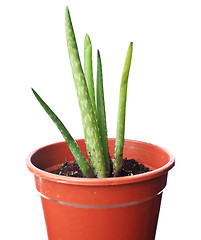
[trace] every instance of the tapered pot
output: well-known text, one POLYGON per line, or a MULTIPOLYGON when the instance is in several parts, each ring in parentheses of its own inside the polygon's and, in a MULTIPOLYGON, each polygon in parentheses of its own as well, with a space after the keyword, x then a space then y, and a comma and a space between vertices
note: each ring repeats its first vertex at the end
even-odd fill
MULTIPOLYGON (((158 146, 142 142, 131 140, 125 140, 124 151, 124 157, 132 158, 150 168, 152 171, 134 176, 98 179, 96 178, 79 178, 60 176, 49 172, 66 161, 73 161, 74 159, 66 143, 62 142, 46 146, 31 153, 27 160, 27 165, 30 171, 34 174, 35 178, 36 187, 39 192, 41 197, 48 236, 49 240, 120 240, 153 240, 155 236, 162 194, 163 190, 166 185, 168 172, 174 165, 174 157, 166 150, 158 146)), ((109 139, 109 147, 112 158, 114 154, 115 139, 109 139)), ((77 142, 86 157, 85 141, 82 139, 77 142)))

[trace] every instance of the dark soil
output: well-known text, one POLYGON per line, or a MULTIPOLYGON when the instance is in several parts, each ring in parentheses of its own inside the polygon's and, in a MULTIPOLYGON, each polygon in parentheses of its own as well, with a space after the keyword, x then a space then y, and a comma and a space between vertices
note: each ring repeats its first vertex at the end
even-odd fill
POLYGON ((129 159, 125 158, 123 164, 123 166, 121 176, 130 176, 138 174, 145 173, 149 171, 152 171, 147 167, 146 167, 141 163, 139 163, 133 159, 129 159))
MULTIPOLYGON (((138 174, 145 173, 151 170, 143 165, 144 164, 139 163, 133 159, 129 159, 125 158, 123 164, 123 166, 121 176, 130 176, 138 174)), ((52 171, 52 173, 64 176, 77 177, 83 177, 83 175, 76 161, 72 162, 65 162, 62 166, 57 168, 56 170, 52 171)))

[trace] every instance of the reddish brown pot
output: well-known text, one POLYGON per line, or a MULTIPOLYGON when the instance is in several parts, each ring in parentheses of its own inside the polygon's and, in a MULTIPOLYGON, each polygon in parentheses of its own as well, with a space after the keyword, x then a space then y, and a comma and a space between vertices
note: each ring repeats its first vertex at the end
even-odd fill
MULTIPOLYGON (((166 150, 160 147, 150 144, 142 142, 130 140, 125 140, 124 153, 124 157, 133 158, 146 166, 151 168, 153 171, 135 176, 114 178, 96 179, 66 177, 50 173, 44 170, 60 165, 66 160, 72 161, 73 157, 65 142, 58 143, 47 146, 37 150, 31 154, 27 160, 27 165, 29 169, 35 176, 36 189, 40 192, 42 202, 49 240, 113 240, 154 240, 156 229, 162 194, 163 189, 166 185, 168 171, 174 166, 174 157, 166 150)), ((115 139, 109 139, 110 154, 113 158, 115 139)), ((77 141, 86 157, 86 151, 83 139, 77 141)))

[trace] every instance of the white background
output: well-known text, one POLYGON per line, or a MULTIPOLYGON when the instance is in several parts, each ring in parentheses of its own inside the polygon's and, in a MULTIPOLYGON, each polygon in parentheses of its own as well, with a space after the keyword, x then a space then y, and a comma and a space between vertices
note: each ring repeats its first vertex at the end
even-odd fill
POLYGON ((156 238, 156 240, 201 239, 200 226, 201 202, 200 185, 200 179, 201 159, 200 155, 201 137, 201 93, 200 81, 201 77, 201 33, 200 29, 201 17, 200 1, 192 0, 154 0, 94 1, 90 0, 80 1, 76 0, 62 1, 45 0, 25 1, 8 1, 3 0, 0 4, 0 71, 1 137, 1 196, 0 201, 1 235, 4 240, 16 239, 43 240, 47 239, 46 232, 39 195, 35 188, 33 176, 26 168, 25 161, 27 154, 37 148, 63 139, 59 132, 52 122, 36 101, 30 89, 32 86, 39 93, 64 122, 74 138, 83 138, 83 132, 66 45, 64 21, 65 5, 69 6, 82 61, 83 59, 83 44, 85 33, 90 35, 93 45, 94 75, 96 79, 96 49, 100 50, 102 59, 106 106, 109 137, 115 137, 118 96, 122 70, 126 53, 129 43, 133 41, 133 58, 129 81, 125 138, 141 140, 162 146, 170 150, 176 157, 176 166, 170 171, 167 186, 164 191, 156 238))

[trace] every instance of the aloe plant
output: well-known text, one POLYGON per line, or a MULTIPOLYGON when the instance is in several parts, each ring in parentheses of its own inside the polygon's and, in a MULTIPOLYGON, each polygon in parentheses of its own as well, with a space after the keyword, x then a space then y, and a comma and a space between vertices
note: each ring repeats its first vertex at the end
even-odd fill
MULTIPOLYGON (((87 177, 94 177, 103 178, 111 176, 111 168, 108 144, 105 108, 104 95, 103 88, 102 67, 101 59, 99 51, 97 57, 97 91, 96 102, 95 99, 92 60, 92 45, 88 33, 85 37, 84 48, 84 70, 83 72, 77 45, 72 23, 68 7, 66 7, 65 16, 66 36, 68 52, 74 81, 75 87, 77 93, 78 101, 81 113, 88 159, 88 161, 85 159, 80 149, 75 141, 59 118, 33 89, 32 90, 36 98, 47 113, 56 125, 60 131, 68 145, 84 176, 87 177)), ((125 116, 126 98, 128 77, 130 68, 132 53, 132 43, 131 43, 128 50, 124 67, 122 78, 120 93, 119 107, 115 153, 114 166, 114 176, 118 176, 121 172, 123 157, 122 159, 124 140, 125 116)))

